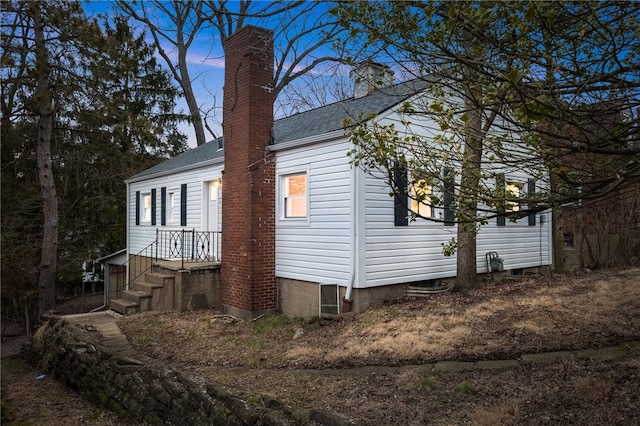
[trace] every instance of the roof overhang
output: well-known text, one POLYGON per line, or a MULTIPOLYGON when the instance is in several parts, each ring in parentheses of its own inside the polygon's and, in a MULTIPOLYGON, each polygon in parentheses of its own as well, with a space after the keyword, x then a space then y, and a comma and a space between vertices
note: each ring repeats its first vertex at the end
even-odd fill
POLYGON ((127 260, 127 250, 126 248, 119 251, 105 256, 97 259, 96 261, 100 263, 110 264, 121 265, 125 264, 127 260))
POLYGON ((212 159, 204 161, 194 164, 172 169, 150 174, 137 177, 133 177, 125 180, 124 183, 133 183, 147 180, 149 179, 161 177, 185 171, 193 170, 219 164, 223 164, 224 160, 223 156, 212 159))
POLYGON ((331 141, 346 137, 345 129, 340 129, 338 130, 332 131, 295 140, 273 144, 268 147, 269 151, 274 152, 281 151, 285 150, 318 143, 331 141))

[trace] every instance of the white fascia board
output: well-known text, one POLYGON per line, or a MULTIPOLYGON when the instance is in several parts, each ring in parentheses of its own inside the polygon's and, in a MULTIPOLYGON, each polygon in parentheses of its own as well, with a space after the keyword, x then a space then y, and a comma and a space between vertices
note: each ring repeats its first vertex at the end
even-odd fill
POLYGON ((213 159, 202 162, 168 170, 147 175, 142 176, 137 178, 131 178, 124 181, 126 183, 133 183, 155 178, 161 177, 190 170, 194 170, 205 167, 213 165, 220 164, 224 162, 224 157, 220 157, 213 159))
POLYGON ((342 138, 346 136, 344 129, 338 130, 311 136, 305 138, 274 144, 269 146, 268 149, 271 152, 280 151, 295 148, 303 146, 322 142, 326 142, 342 138))

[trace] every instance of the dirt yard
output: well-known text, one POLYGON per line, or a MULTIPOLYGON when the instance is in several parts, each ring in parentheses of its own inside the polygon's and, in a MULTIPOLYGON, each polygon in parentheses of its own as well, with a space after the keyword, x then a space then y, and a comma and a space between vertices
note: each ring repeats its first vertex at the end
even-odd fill
POLYGON ((405 300, 335 321, 321 320, 306 322, 275 316, 246 322, 211 311, 180 313, 148 313, 127 317, 120 325, 134 346, 151 356, 162 359, 227 386, 247 399, 255 399, 264 393, 277 397, 294 408, 336 410, 354 423, 366 425, 525 424, 640 424, 640 268, 569 276, 516 278, 489 285, 467 296, 449 293, 405 300), (517 359, 522 354, 604 347, 623 344, 625 355, 614 361, 571 359, 547 365, 521 363, 518 367, 489 371, 433 372, 430 364, 439 361, 463 361, 517 359))
MULTIPOLYGON (((1 364, 1 425, 38 425, 56 426, 79 425, 106 426, 122 426, 131 424, 120 419, 113 412, 99 407, 87 401, 63 385, 24 361, 19 356, 22 345, 28 343, 29 338, 14 327, 8 327, 7 334, 2 338, 1 351, 2 355, 1 364)), ((103 304, 103 294, 91 294, 65 300, 58 305, 57 309, 60 313, 67 314, 87 312, 103 304)))
MULTIPOLYGON (((133 345, 146 354, 206 378, 253 402, 266 393, 297 409, 330 409, 356 425, 560 425, 621 425, 640 424, 640 268, 568 276, 516 278, 485 286, 466 297, 455 294, 442 294, 390 304, 336 320, 301 321, 274 316, 246 322, 212 311, 132 315, 121 320, 120 326, 133 345), (434 362, 516 359, 527 353, 598 348, 618 345, 624 352, 614 360, 570 358, 549 364, 519 362, 517 366, 497 370, 433 371, 434 362)), ((54 403, 63 392, 45 390, 41 383, 30 377, 31 393, 25 391, 28 403, 36 408, 39 398, 54 403)), ((86 413, 75 412, 76 424, 108 424, 104 413, 91 406, 86 413)), ((3 359, 3 401, 6 394, 5 363, 3 359)), ((65 403, 53 405, 56 415, 64 410, 65 403)))

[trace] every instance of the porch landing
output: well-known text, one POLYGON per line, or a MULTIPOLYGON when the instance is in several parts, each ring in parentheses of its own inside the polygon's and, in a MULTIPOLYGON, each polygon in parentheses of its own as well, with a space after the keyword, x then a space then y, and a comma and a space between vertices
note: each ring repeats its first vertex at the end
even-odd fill
POLYGON ((165 269, 171 271, 191 271, 210 270, 219 269, 222 263, 218 261, 207 261, 189 262, 187 263, 180 260, 157 260, 152 263, 153 267, 157 267, 165 269))

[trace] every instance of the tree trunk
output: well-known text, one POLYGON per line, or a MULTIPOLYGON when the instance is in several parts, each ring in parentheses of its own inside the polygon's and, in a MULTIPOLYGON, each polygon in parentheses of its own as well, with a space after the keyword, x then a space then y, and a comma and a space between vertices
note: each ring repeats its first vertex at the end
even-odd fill
POLYGON ((49 66, 45 42, 44 25, 41 13, 41 2, 34 2, 32 6, 34 25, 34 32, 37 84, 35 96, 35 108, 38 118, 37 160, 43 205, 44 221, 39 277, 39 315, 44 314, 55 306, 55 282, 57 263, 58 226, 58 204, 51 158, 52 112, 51 94, 48 82, 49 66))
MULTIPOLYGON (((478 282, 476 254, 477 248, 477 227, 476 229, 478 194, 481 170, 482 144, 482 116, 478 106, 468 101, 467 106, 469 118, 467 125, 460 186, 458 193, 459 212, 457 236, 458 247, 457 254, 457 268, 456 291, 466 293, 470 289, 476 287, 478 282)), ((475 97, 478 93, 470 93, 467 99, 480 99, 475 97)), ((478 92, 478 87, 468 88, 469 91, 478 92)))
MULTIPOLYGON (((463 71, 463 77, 462 81, 464 88, 465 110, 468 116, 464 131, 464 147, 460 185, 458 193, 458 217, 457 242, 458 246, 457 255, 457 266, 456 291, 466 293, 478 284, 476 255, 477 249, 477 209, 483 145, 483 129, 481 101, 482 97, 482 87, 478 80, 477 71, 470 66, 464 66, 463 71)), ((481 51, 481 47, 477 45, 476 40, 468 30, 463 29, 464 46, 477 56, 481 51)))
MULTIPOLYGON (((552 207, 552 239, 553 261, 553 270, 557 273, 566 273, 566 260, 564 246, 565 247, 563 225, 563 214, 562 207, 558 206, 552 207)), ((574 242, 576 237, 574 236, 574 242)))
MULTIPOLYGON (((190 115, 190 119, 194 128, 198 147, 199 146, 205 144, 207 142, 202 118, 195 96, 192 89, 191 84, 185 84, 183 87, 184 96, 188 106, 190 115)), ((187 81, 189 77, 182 77, 187 81)))
POLYGON ((188 70, 186 57, 187 49, 181 42, 178 57, 181 80, 181 85, 187 105, 189 109, 190 119, 194 128, 197 144, 199 146, 204 144, 207 142, 202 118, 192 86, 190 76, 188 70))

